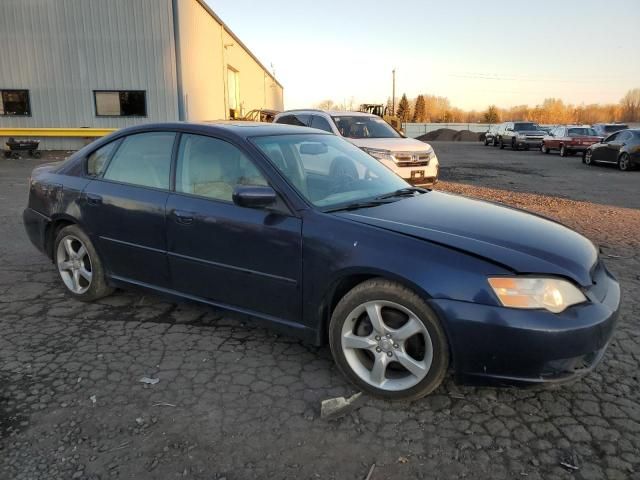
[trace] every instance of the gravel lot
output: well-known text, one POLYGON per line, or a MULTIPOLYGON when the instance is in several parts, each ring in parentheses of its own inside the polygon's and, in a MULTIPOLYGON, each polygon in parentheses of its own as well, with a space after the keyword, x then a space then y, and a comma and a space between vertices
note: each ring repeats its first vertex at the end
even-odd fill
POLYGON ((390 403, 366 398, 361 408, 331 422, 319 418, 320 400, 354 392, 333 367, 328 348, 317 349, 253 326, 249 320, 195 305, 168 303, 154 296, 120 292, 94 305, 67 301, 52 266, 27 242, 20 215, 26 199, 27 178, 35 160, 0 161, 0 385, 0 479, 194 478, 199 479, 365 479, 373 463, 372 480, 392 478, 438 478, 617 479, 640 478, 640 382, 638 377, 640 294, 640 172, 621 173, 606 167, 584 167, 576 157, 543 156, 536 152, 499 151, 477 144, 433 144, 443 165, 440 189, 504 202, 554 217, 599 243, 623 287, 624 302, 618 330, 604 360, 597 370, 577 383, 547 391, 459 387, 448 380, 434 395, 413 403, 390 403), (142 376, 160 379, 154 386, 138 382, 142 376))

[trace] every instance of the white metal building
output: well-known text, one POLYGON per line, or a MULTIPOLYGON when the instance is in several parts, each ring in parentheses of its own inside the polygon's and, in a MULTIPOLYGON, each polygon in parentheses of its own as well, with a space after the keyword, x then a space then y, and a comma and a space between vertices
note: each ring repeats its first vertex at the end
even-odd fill
MULTIPOLYGON (((119 128, 145 122, 182 120, 199 121, 234 118, 257 108, 283 110, 283 88, 274 77, 209 7, 203 0, 1 0, 0 8, 0 128, 17 127, 37 128, 66 127, 119 128)), ((51 139, 44 140, 40 148, 73 149, 84 143, 81 139, 51 139)))

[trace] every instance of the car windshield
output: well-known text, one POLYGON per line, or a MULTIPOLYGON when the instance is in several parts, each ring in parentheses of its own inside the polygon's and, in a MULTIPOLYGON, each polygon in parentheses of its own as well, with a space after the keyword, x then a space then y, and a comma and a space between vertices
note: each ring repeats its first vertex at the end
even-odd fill
POLYGON ((376 116, 354 115, 341 115, 332 117, 341 135, 345 137, 358 139, 363 138, 401 138, 401 136, 388 124, 382 119, 376 116))
POLYGON ((591 128, 570 128, 568 131, 568 135, 571 136, 597 136, 597 133, 591 128))
POLYGON ((377 197, 411 186, 377 160, 353 145, 337 136, 318 134, 294 134, 260 137, 254 137, 250 140, 264 153, 301 195, 314 205, 324 210, 330 210, 356 203, 370 201, 377 197))
POLYGON ((535 131, 539 130, 537 125, 533 123, 517 123, 515 124, 514 125, 514 131, 535 131))

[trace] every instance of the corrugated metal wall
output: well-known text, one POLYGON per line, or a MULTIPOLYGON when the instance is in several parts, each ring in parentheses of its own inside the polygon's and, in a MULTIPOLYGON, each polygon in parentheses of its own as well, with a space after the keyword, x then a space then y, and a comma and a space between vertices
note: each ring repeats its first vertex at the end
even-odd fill
MULTIPOLYGON (((108 127, 119 128, 143 122, 177 120, 178 116, 173 20, 171 0, 0 0, 0 89, 29 89, 32 117, 0 117, 0 127, 108 127), (95 117, 93 91, 93 90, 145 90, 147 98, 147 118, 95 117)), ((76 139, 46 139, 41 148, 74 149, 84 142, 76 139)))

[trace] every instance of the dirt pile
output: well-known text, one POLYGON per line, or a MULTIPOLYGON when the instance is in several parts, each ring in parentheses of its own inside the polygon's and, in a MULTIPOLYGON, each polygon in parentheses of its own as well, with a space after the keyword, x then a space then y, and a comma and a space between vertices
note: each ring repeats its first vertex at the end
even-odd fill
POLYGON ((417 139, 423 141, 479 141, 482 134, 465 130, 460 131, 447 128, 441 128, 417 137, 417 139))

